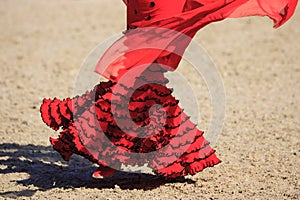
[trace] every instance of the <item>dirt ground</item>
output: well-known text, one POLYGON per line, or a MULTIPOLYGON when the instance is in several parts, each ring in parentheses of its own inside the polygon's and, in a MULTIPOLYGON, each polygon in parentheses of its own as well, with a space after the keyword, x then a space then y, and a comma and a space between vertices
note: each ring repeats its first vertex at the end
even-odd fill
MULTIPOLYGON (((207 169, 197 175, 171 181, 165 181, 151 174, 118 172, 114 177, 104 180, 95 180, 90 175, 96 167, 76 155, 68 162, 64 162, 52 148, 48 140, 49 136, 56 137, 56 133, 44 125, 39 115, 39 107, 44 97, 55 97, 64 98, 72 95, 73 86, 82 62, 93 48, 113 35, 122 32, 125 26, 125 8, 120 0, 113 2, 109 0, 21 0, 0 0, 0 63, 1 67, 0 126, 0 199, 16 198, 21 199, 300 199, 300 56, 300 13, 299 8, 288 23, 276 30, 272 28, 272 22, 266 18, 257 17, 227 20, 209 25, 197 34, 196 39, 207 51, 215 63, 222 77, 226 91, 226 118, 222 132, 215 147, 219 157, 223 162, 216 167, 207 169)), ((207 95, 204 88, 197 96, 204 106, 199 109, 205 122, 210 115, 207 103, 207 95)), ((180 67, 194 84, 198 82, 188 68, 180 67)))

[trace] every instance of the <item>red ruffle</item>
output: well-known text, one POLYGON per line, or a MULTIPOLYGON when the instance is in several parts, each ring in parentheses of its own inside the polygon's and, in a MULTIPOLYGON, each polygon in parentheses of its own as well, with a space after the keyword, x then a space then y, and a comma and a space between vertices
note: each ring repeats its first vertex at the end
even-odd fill
POLYGON ((178 105, 178 101, 172 95, 172 89, 167 88, 164 84, 150 83, 155 79, 151 75, 153 68, 150 67, 142 76, 147 75, 147 78, 143 77, 143 84, 137 88, 117 84, 110 81, 101 83, 95 86, 93 90, 82 95, 72 99, 68 98, 61 101, 56 98, 52 100, 45 99, 41 107, 41 115, 44 122, 49 126, 55 130, 62 129, 58 139, 49 138, 55 150, 59 152, 65 160, 69 160, 73 153, 81 155, 86 158, 95 163, 106 166, 114 166, 117 170, 120 166, 120 163, 143 166, 146 162, 151 167, 156 174, 162 175, 168 178, 173 178, 190 174, 194 174, 209 166, 213 166, 221 161, 215 156, 214 151, 209 145, 209 142, 204 139, 203 132, 197 129, 195 124, 189 120, 189 118, 178 105), (146 153, 159 152, 150 158, 146 153), (132 152, 137 156, 132 159, 132 152), (106 142, 109 141, 110 145, 106 142))

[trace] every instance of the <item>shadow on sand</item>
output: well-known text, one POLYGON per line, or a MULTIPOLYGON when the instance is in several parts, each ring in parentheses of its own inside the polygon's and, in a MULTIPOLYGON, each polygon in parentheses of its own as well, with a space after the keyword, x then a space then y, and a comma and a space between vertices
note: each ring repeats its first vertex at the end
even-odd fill
POLYGON ((111 178, 103 179, 95 179, 91 177, 92 172, 97 168, 91 165, 91 163, 78 156, 73 156, 70 162, 64 162, 54 150, 49 146, 25 145, 21 145, 13 143, 4 143, 0 145, 0 162, 3 167, 0 168, 0 174, 17 173, 27 173, 30 177, 27 179, 15 181, 19 184, 26 186, 32 185, 39 189, 33 190, 26 189, 21 191, 0 192, 0 196, 13 198, 20 197, 29 197, 34 195, 37 190, 47 190, 55 188, 76 188, 80 187, 101 189, 106 188, 113 188, 117 185, 122 189, 136 189, 151 190, 167 183, 179 182, 191 184, 195 183, 192 179, 182 178, 166 180, 164 178, 150 174, 140 173, 118 172, 111 178))

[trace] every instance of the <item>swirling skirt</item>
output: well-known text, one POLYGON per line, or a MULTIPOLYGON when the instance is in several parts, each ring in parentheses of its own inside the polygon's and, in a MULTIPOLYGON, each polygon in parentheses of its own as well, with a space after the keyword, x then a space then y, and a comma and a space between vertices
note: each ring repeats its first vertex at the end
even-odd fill
POLYGON ((174 178, 189 174, 193 175, 207 167, 212 167, 220 162, 215 153, 203 136, 203 132, 197 129, 196 125, 194 124, 178 105, 178 102, 172 94, 172 90, 166 87, 168 81, 164 76, 164 70, 157 65, 153 65, 143 72, 141 76, 135 78, 135 82, 129 87, 121 83, 117 83, 110 81, 101 83, 95 86, 93 90, 79 96, 62 100, 56 99, 44 99, 43 103, 40 110, 43 121, 54 130, 61 130, 59 138, 49 138, 54 148, 58 151, 65 160, 69 160, 72 154, 78 154, 102 166, 108 166, 116 169, 120 169, 120 164, 144 166, 146 164, 157 174, 162 175, 167 178, 174 178))

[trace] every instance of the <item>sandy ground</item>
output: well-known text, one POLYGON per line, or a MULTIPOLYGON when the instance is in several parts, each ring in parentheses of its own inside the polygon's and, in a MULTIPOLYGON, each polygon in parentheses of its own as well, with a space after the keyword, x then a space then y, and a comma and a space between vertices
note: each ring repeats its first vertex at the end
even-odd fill
MULTIPOLYGON (((16 198, 25 199, 202 199, 300 199, 300 80, 300 25, 300 13, 298 8, 293 18, 284 26, 277 30, 272 29, 272 22, 266 18, 252 18, 228 20, 210 25, 199 32, 195 38, 208 52, 213 59, 222 77, 226 91, 226 119, 223 130, 215 147, 219 156, 223 162, 214 168, 207 169, 193 177, 171 181, 164 181, 150 174, 136 174, 121 172, 114 177, 106 180, 95 180, 89 176, 96 167, 76 156, 68 163, 63 161, 48 143, 48 137, 58 135, 41 123, 39 112, 39 106, 43 97, 55 97, 63 98, 72 95, 73 85, 81 64, 90 51, 97 45, 116 33, 120 33, 125 27, 125 8, 120 1, 114 2, 107 0, 48 0, 0 0, 0 63, 1 67, 0 126, 0 199, 16 198)), ((200 112, 205 122, 210 115, 208 96, 205 88, 199 83, 202 89, 197 96, 202 105, 200 112)), ((189 80, 197 86, 199 80, 182 65, 180 69, 187 75, 189 80)))

